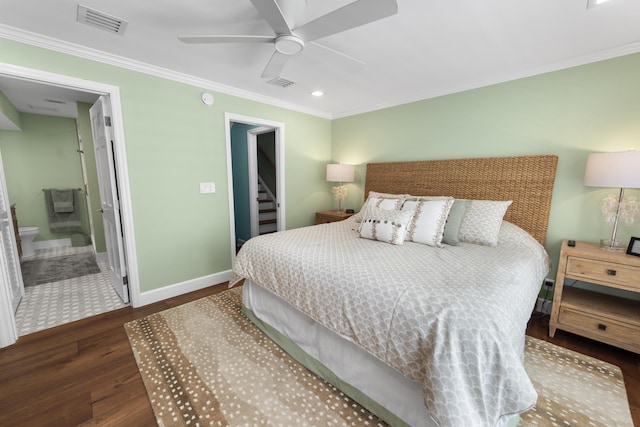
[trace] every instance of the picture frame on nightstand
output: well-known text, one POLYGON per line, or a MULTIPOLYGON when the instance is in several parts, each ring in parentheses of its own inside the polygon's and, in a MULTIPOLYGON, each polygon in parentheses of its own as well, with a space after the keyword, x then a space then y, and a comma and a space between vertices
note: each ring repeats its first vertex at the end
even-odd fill
POLYGON ((626 253, 630 255, 639 256, 640 256, 640 237, 631 237, 626 253))

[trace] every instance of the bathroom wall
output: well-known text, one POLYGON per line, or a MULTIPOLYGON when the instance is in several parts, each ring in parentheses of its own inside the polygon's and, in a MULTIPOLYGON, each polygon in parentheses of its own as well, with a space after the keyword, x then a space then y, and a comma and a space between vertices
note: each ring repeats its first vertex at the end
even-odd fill
MULTIPOLYGON (((2 153, 9 200, 11 204, 16 204, 16 212, 20 226, 39 226, 40 232, 35 241, 41 241, 69 237, 71 233, 61 233, 53 234, 49 231, 44 201, 43 188, 83 188, 82 174, 78 152, 76 123, 74 119, 20 113, 22 131, 14 131, 0 130, 0 149, 2 153)), ((83 208, 85 232, 89 233, 86 209, 83 208)))

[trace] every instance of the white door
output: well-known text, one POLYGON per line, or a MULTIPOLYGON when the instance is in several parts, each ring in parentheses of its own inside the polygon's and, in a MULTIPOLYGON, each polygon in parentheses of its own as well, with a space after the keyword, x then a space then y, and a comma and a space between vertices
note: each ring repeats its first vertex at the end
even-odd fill
POLYGON ((109 101, 107 97, 101 96, 90 109, 91 123, 101 204, 99 211, 102 215, 111 283, 124 303, 129 303, 129 291, 124 254, 124 248, 119 199, 116 177, 113 141, 109 101))
POLYGON ((2 272, 9 284, 11 302, 14 314, 24 294, 24 288, 14 231, 13 222, 11 216, 5 177, 1 154, 0 155, 0 243, 5 256, 0 258, 0 262, 6 265, 1 266, 2 272))

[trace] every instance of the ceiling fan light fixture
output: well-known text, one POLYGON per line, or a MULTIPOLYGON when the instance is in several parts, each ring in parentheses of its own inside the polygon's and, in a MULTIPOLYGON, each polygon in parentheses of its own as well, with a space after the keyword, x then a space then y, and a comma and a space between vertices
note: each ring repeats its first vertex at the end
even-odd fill
POLYGON ((294 55, 302 51, 304 47, 304 41, 298 37, 293 35, 283 35, 278 37, 275 41, 275 47, 277 51, 283 54, 288 55, 294 55))

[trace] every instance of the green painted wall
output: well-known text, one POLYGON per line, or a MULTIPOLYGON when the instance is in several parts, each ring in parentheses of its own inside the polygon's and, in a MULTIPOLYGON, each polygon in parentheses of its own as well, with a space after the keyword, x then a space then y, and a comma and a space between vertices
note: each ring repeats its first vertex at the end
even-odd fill
MULTIPOLYGON (((355 184, 351 184, 347 206, 361 206, 363 199, 364 164, 371 161, 380 161, 541 154, 557 154, 559 159, 550 219, 547 246, 555 266, 558 259, 561 241, 568 238, 595 242, 610 234, 612 227, 599 220, 600 199, 611 193, 618 194, 616 189, 589 188, 582 184, 587 155, 592 152, 623 151, 632 147, 640 149, 640 53, 628 56, 564 70, 345 118, 333 121, 333 160, 358 165, 355 184)), ((619 228, 618 236, 628 240, 630 236, 640 236, 640 225, 619 228)), ((627 194, 640 196, 638 190, 630 190, 627 194)))
POLYGON ((199 96, 205 89, 0 38, 0 62, 36 69, 120 87, 134 226, 141 292, 148 291, 230 269, 231 255, 224 118, 225 112, 285 123, 286 226, 292 228, 313 224, 315 211, 326 209, 332 202, 323 178, 325 165, 331 156, 331 121, 221 93, 214 93, 215 103, 212 107, 203 107, 199 96), (217 193, 200 195, 199 182, 216 182, 217 193))
MULTIPOLYGON (((16 204, 16 213, 20 226, 37 226, 41 229, 35 241, 68 238, 73 233, 50 233, 45 206, 43 188, 82 188, 82 175, 78 152, 78 146, 75 119, 62 118, 22 113, 22 131, 12 131, 0 130, 0 149, 2 154, 8 193, 10 204, 16 204)), ((86 233, 89 232, 86 205, 83 198, 78 203, 86 233)))

